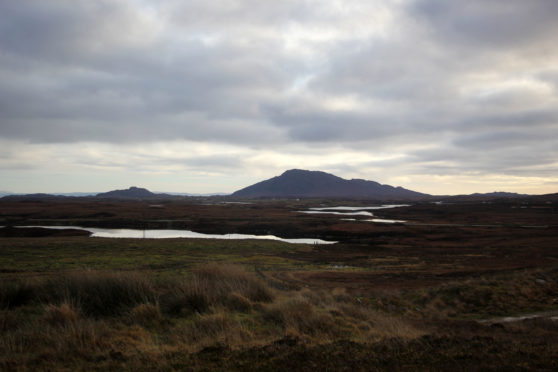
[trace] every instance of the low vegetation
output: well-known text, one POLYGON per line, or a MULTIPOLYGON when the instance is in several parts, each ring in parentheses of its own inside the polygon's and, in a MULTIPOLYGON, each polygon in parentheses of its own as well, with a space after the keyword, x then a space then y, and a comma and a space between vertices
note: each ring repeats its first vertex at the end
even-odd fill
POLYGON ((35 280, 2 282, 0 289, 0 327, 2 334, 0 341, 0 361, 3 369, 68 368, 115 367, 125 360, 126 364, 175 362, 176 353, 194 353, 210 346, 238 350, 269 344, 287 338, 306 345, 330 343, 338 339, 357 341, 371 341, 383 338, 415 339, 424 333, 398 317, 383 314, 342 291, 331 293, 306 290, 286 292, 272 289, 260 278, 238 265, 210 263, 196 267, 188 276, 162 280, 154 280, 135 272, 91 271, 77 271, 35 280))
MULTIPOLYGON (((556 351, 546 343, 558 333, 558 323, 538 318, 530 326, 514 325, 499 328, 465 320, 453 320, 450 312, 469 304, 485 309, 487 298, 502 292, 503 281, 481 279, 419 292, 385 292, 365 297, 352 295, 340 288, 332 290, 280 290, 272 288, 261 277, 239 265, 209 263, 194 267, 188 274, 162 278, 131 271, 103 271, 87 270, 64 272, 40 278, 4 281, 0 285, 0 367, 4 370, 156 369, 161 370, 184 369, 276 369, 284 363, 293 369, 312 370, 311 359, 336 369, 368 369, 376 365, 389 369, 401 369, 422 364, 426 369, 435 366, 456 367, 458 360, 466 360, 460 367, 482 366, 496 369, 504 365, 519 367, 524 359, 514 355, 520 350, 542 366, 555 365, 556 351), (529 335, 536 335, 536 339, 526 340, 529 335)), ((524 280, 532 281, 532 285, 522 282, 523 296, 534 299, 556 288, 554 271, 520 274, 521 279, 509 282, 510 289, 524 280), (536 288, 544 284, 552 285, 543 290, 536 288)), ((470 315, 475 309, 463 309, 463 315, 470 315)))
POLYGON ((185 370, 189 371, 318 370, 446 370, 489 371, 558 370, 558 288, 557 217, 555 205, 483 204, 419 205, 382 211, 381 217, 413 221, 425 224, 384 225, 292 213, 309 207, 294 201, 266 203, 213 205, 170 203, 162 209, 151 209, 141 203, 20 203, 1 207, 6 218, 53 220, 65 224, 76 222, 115 227, 133 226, 147 209, 152 227, 164 228, 172 218, 172 228, 188 228, 210 233, 239 232, 312 237, 324 236, 341 242, 333 245, 296 245, 273 241, 194 240, 186 239, 109 239, 59 235, 47 237, 0 237, 0 370, 72 370, 185 370), (526 318, 503 319, 523 314, 526 318))

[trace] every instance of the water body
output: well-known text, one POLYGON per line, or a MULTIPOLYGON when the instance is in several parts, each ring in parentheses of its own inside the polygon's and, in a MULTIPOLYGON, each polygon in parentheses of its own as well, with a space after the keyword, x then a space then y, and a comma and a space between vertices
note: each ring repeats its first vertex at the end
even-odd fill
POLYGON ((374 215, 370 212, 364 211, 346 212, 330 211, 324 211, 311 210, 307 211, 298 211, 299 213, 314 214, 330 214, 348 216, 354 216, 359 215, 368 216, 372 216, 374 215))
POLYGON ((282 238, 272 235, 229 234, 207 234, 199 233, 188 230, 175 230, 153 229, 139 230, 141 229, 124 229, 98 228, 74 226, 21 226, 24 227, 37 227, 51 229, 79 229, 91 232, 91 237, 120 238, 146 238, 153 239, 176 238, 218 239, 242 240, 247 239, 274 240, 298 244, 333 244, 337 241, 327 241, 319 239, 299 238, 292 239, 282 238))
MULTIPOLYGON (((399 223, 405 223, 408 221, 400 220, 383 219, 377 218, 372 219, 360 220, 361 221, 367 222, 384 223, 392 224, 399 223)), ((342 218, 341 221, 357 221, 357 219, 351 218, 342 218)))
POLYGON ((371 219, 363 220, 367 222, 382 223, 392 224, 399 223, 406 223, 407 221, 402 220, 398 220, 386 219, 374 218, 376 219, 371 219))
POLYGON ((374 206, 356 207, 346 206, 324 207, 314 207, 309 210, 316 211, 328 211, 332 210, 336 211, 338 210, 353 211, 374 210, 387 209, 401 207, 406 207, 411 205, 405 204, 390 204, 386 205, 374 206))
MULTIPOLYGON (((411 206, 407 204, 387 204, 389 205, 369 206, 359 207, 345 206, 323 207, 319 207, 311 208, 307 211, 298 211, 299 213, 316 214, 332 214, 346 216, 366 216, 373 217, 374 214, 367 211, 372 210, 390 209, 393 208, 411 206)), ((407 221, 374 218, 363 221, 382 223, 403 223, 407 221)), ((348 218, 343 220, 349 220, 348 218)))
POLYGON ((558 311, 554 310, 555 311, 547 311, 531 313, 513 316, 509 316, 496 318, 478 320, 479 323, 491 324, 498 323, 503 323, 518 322, 531 319, 544 318, 549 319, 553 321, 558 321, 558 311))

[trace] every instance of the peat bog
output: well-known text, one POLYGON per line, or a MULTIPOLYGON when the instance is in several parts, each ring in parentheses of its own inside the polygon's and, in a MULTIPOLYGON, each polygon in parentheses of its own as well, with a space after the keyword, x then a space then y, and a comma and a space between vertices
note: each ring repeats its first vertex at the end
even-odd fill
POLYGON ((303 200, 252 201, 246 204, 191 198, 153 203, 146 201, 106 201, 80 199, 0 201, 0 227, 0 250, 0 370, 277 370, 409 370, 556 370, 558 366, 558 201, 545 199, 521 200, 465 201, 451 204, 421 203, 390 209, 361 209, 372 213, 374 218, 407 222, 391 224, 371 222, 369 215, 312 214, 297 212, 344 206, 359 208, 381 205, 365 201, 303 200), (191 239, 126 239, 92 238, 81 230, 12 229, 29 225, 151 229, 185 229, 208 234, 248 234, 331 240, 338 244, 291 244, 278 241, 191 239), (505 317, 539 314, 505 321, 505 317))

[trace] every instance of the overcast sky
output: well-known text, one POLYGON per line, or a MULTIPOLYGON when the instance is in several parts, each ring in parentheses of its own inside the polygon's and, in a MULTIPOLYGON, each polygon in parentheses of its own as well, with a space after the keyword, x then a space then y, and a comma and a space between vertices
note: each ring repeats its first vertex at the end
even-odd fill
POLYGON ((152 190, 197 193, 230 192, 294 168, 326 171, 345 178, 362 178, 433 194, 509 191, 538 194, 558 191, 558 0, 363 0, 208 1, 204 0, 0 0, 0 190, 18 192, 106 191, 136 185, 152 190))

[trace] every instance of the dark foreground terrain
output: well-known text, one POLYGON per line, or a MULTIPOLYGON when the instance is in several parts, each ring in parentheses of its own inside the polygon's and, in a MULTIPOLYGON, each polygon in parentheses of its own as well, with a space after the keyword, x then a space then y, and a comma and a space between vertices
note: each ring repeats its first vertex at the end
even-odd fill
POLYGON ((407 221, 393 224, 369 222, 372 216, 298 213, 311 207, 375 205, 369 202, 305 201, 258 201, 247 204, 227 203, 213 199, 189 199, 152 203, 147 201, 41 200, 0 201, 0 227, 0 251, 0 370, 415 370, 558 370, 558 202, 542 198, 535 200, 511 200, 463 202, 452 204, 419 203, 410 206, 369 211, 377 218, 407 221), (260 240, 128 239, 92 238, 82 230, 52 230, 12 227, 48 225, 150 229, 155 228, 187 229, 205 233, 273 234, 285 238, 317 238, 339 242, 331 245, 302 245, 260 240))

